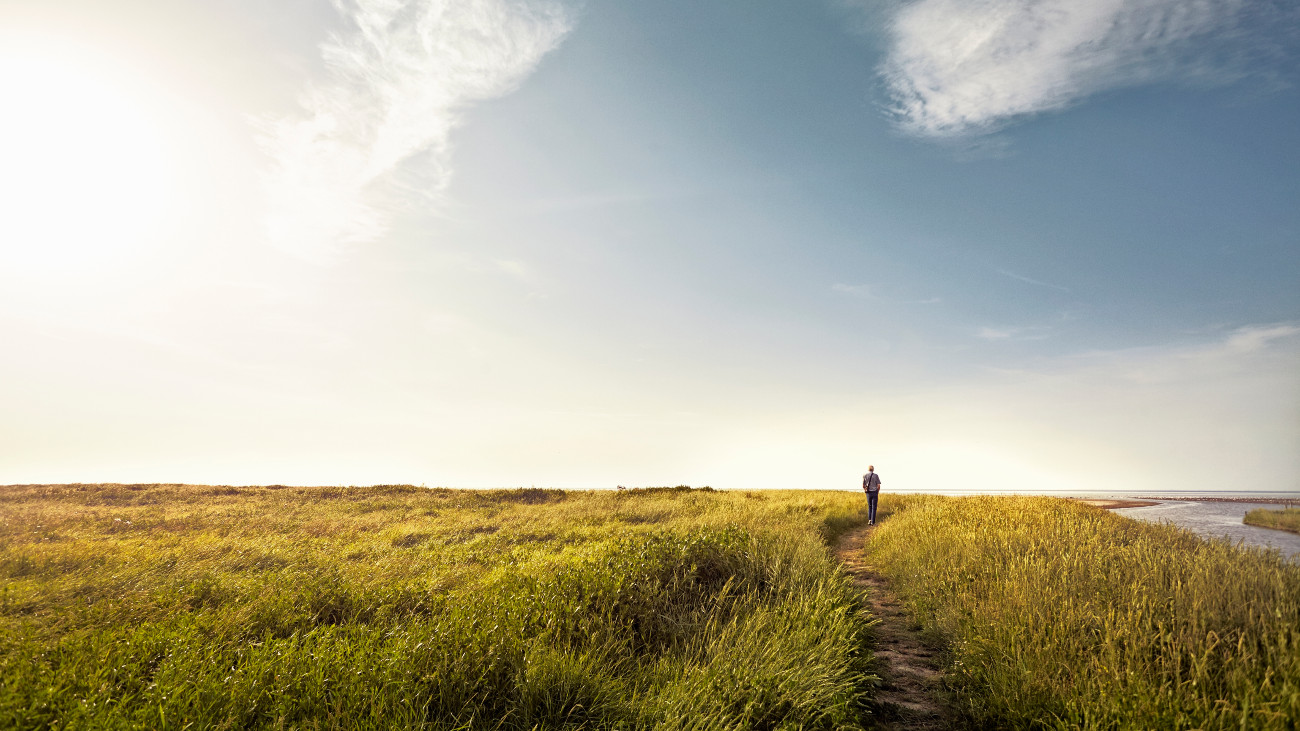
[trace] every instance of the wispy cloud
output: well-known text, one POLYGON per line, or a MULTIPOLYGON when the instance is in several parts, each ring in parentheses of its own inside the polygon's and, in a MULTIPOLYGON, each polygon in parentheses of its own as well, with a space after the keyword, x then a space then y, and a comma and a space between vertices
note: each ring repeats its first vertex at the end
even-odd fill
POLYGON ((937 297, 915 300, 896 299, 878 294, 870 284, 856 284, 834 283, 831 287, 832 291, 838 294, 856 298, 869 299, 900 304, 936 304, 942 302, 941 298, 937 297))
POLYGON ((328 259, 343 246, 375 240, 386 230, 389 210, 379 189, 383 183, 394 184, 397 170, 414 159, 418 161, 419 192, 435 196, 449 181, 450 136, 462 111, 472 103, 511 92, 567 34, 573 21, 561 5, 537 0, 337 0, 350 30, 333 36, 319 49, 329 69, 329 78, 308 88, 301 97, 302 115, 263 122, 263 145, 273 161, 263 180, 269 209, 268 233, 275 246, 312 259, 328 259))
POLYGON ((1300 335, 1300 327, 1288 324, 1244 327, 1236 330, 1227 339, 1220 348, 1220 353, 1224 355, 1254 353, 1270 347, 1277 341, 1285 341, 1300 335))
POLYGON ((853 285, 841 283, 834 283, 831 288, 833 292, 850 296, 868 298, 873 297, 870 285, 862 284, 853 285))
POLYGON ((1004 340, 1040 340, 1050 337, 1052 328, 1045 326, 1013 327, 996 327, 987 326, 979 328, 974 335, 981 339, 993 341, 1004 340))
POLYGON ((1067 287, 1045 282, 1017 274, 1004 269, 998 269, 998 273, 1015 280, 1037 286, 1065 292, 1072 291, 1067 287))
POLYGON ((1048 376, 1056 370, 1104 375, 1113 381, 1143 384, 1182 382, 1193 372, 1205 378, 1232 373, 1248 381, 1254 375, 1262 378, 1267 371, 1286 375, 1287 391, 1300 396, 1300 381, 1294 375, 1300 352, 1300 327, 1293 323, 1276 323, 1240 327, 1217 335, 1214 339, 1190 345, 1141 347, 1122 350, 1090 351, 1062 359, 1052 368, 1044 370, 1041 375, 1048 376))
POLYGON ((976 337, 988 340, 1001 340, 1011 338, 1017 331, 1013 328, 998 328, 985 326, 979 329, 976 333, 976 337))
MULTIPOLYGON (((889 29, 889 51, 880 71, 891 95, 891 110, 902 129, 923 137, 950 138, 990 131, 1016 118, 1064 107, 1101 90, 1164 79, 1226 72, 1229 56, 1204 47, 1205 38, 1232 39, 1248 15, 1253 24, 1267 11, 1249 0, 919 0, 897 4, 889 29)), ((1289 23, 1295 13, 1284 13, 1289 23)))
POLYGON ((1039 360, 1019 369, 1002 371, 971 383, 967 393, 943 393, 944 399, 960 404, 969 416, 967 421, 985 433, 999 425, 987 416, 994 412, 1023 432, 1004 435, 1000 442, 1047 459, 1057 468, 1085 475, 1100 468, 1107 476, 1092 483, 1143 489, 1186 489, 1188 484, 1219 489, 1294 490, 1300 457, 1294 446, 1300 442, 1300 378, 1300 329, 1295 322, 1252 325, 1189 342, 1090 352, 1039 360), (1221 476, 1207 483, 1206 466, 1218 464, 1221 476))

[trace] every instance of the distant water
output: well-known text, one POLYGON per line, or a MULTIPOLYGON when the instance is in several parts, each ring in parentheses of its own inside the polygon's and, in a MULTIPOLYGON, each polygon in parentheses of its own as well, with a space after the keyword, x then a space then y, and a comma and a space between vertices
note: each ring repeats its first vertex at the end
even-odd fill
POLYGON ((1150 522, 1166 522, 1186 528, 1206 538, 1224 538, 1233 543, 1242 542, 1248 545, 1279 549, 1283 555, 1295 558, 1300 557, 1300 535, 1282 531, 1246 525, 1241 520, 1248 511, 1259 508, 1278 509, 1283 505, 1264 503, 1221 502, 1200 502, 1192 500, 1166 501, 1154 506, 1118 509, 1112 512, 1129 517, 1150 522))
MULTIPOLYGON (((1290 500, 1300 504, 1300 491, 1223 491, 1201 490, 1167 491, 1154 492, 1101 490, 1095 491, 1020 491, 998 492, 963 490, 923 490, 916 493, 947 495, 952 496, 991 495, 1035 495, 1059 497, 1135 499, 1140 497, 1151 498, 1165 498, 1192 501, 1212 501, 1220 499, 1267 499, 1290 500)), ((898 490, 899 494, 913 494, 912 491, 898 490)))

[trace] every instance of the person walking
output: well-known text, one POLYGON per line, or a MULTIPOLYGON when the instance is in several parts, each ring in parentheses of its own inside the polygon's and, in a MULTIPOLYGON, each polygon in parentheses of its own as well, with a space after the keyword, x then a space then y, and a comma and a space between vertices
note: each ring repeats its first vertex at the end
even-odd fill
POLYGON ((868 498, 868 525, 874 525, 876 518, 877 506, 881 483, 881 479, 874 471, 874 466, 868 466, 868 473, 863 476, 863 489, 868 498))

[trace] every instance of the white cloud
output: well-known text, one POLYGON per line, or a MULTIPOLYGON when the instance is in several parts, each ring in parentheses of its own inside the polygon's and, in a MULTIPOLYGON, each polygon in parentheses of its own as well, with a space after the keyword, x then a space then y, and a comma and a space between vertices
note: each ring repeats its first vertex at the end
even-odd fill
POLYGON ((1233 333, 1223 344, 1219 350, 1225 354, 1243 354, 1257 352, 1269 347, 1276 341, 1282 341, 1300 334, 1300 327, 1289 325, 1272 325, 1241 328, 1233 333))
POLYGON ((377 184, 391 182, 398 167, 419 156, 422 192, 436 195, 449 181, 449 139, 461 111, 471 103, 503 95, 513 90, 568 33, 572 23, 563 6, 526 0, 338 0, 351 31, 333 36, 320 47, 331 78, 306 90, 301 99, 303 115, 265 122, 263 142, 274 163, 263 178, 269 207, 268 233, 274 245, 311 259, 328 259, 343 246, 374 240, 385 232, 388 216, 377 184))
POLYGON ((1192 42, 1217 34, 1231 34, 1247 0, 917 0, 899 5, 890 24, 890 48, 881 70, 891 97, 891 110, 902 128, 916 135, 941 138, 989 131, 1017 117, 1059 109, 1097 91, 1206 71, 1205 64, 1223 61, 1190 61, 1192 42))

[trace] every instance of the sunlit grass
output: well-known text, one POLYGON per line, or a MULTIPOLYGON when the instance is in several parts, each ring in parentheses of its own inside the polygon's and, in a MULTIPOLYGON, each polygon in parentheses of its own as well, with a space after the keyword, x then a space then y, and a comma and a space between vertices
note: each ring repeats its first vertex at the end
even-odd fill
POLYGON ((1300 533, 1300 508, 1270 509, 1261 508, 1247 512, 1243 519, 1244 523, 1257 526, 1300 533))
POLYGON ((0 727, 8 728, 678 728, 852 728, 859 725, 866 689, 865 617, 857 596, 832 559, 825 543, 864 519, 865 502, 855 493, 705 493, 681 490, 593 493, 528 490, 477 492, 393 486, 315 489, 83 485, 4 488, 0 495, 0 727))
POLYGON ((1300 716, 1300 567, 1271 552, 1208 541, 1175 527, 1137 522, 1092 507, 1050 498, 959 498, 890 496, 893 514, 878 527, 869 553, 909 602, 927 629, 950 645, 949 683, 961 715, 977 727, 1088 729, 1294 729, 1300 716))

